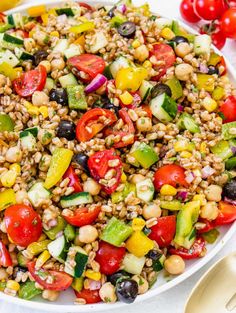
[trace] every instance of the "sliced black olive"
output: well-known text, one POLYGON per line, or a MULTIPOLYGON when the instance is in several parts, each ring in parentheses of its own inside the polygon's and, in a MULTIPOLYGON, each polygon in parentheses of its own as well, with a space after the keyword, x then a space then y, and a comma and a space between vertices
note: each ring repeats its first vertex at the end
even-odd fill
POLYGON ((161 83, 160 83, 156 85, 152 88, 151 93, 151 97, 154 98, 164 93, 165 93, 169 96, 170 96, 171 98, 172 94, 170 87, 168 85, 161 83))
POLYGON ((156 250, 150 250, 147 255, 147 257, 153 260, 154 261, 160 260, 159 259, 162 255, 161 253, 156 250))
POLYGON ((119 106, 115 106, 109 99, 108 97, 104 96, 103 95, 101 99, 102 107, 102 108, 114 111, 117 115, 120 109, 120 107, 119 106))
POLYGON ((115 16, 114 11, 116 10, 116 6, 114 6, 108 11, 107 15, 111 18, 115 16))
POLYGON ((136 25, 132 22, 125 22, 121 24, 118 28, 118 33, 122 36, 127 38, 131 38, 135 35, 136 29, 136 25))
POLYGON ((116 285, 116 293, 119 300, 126 303, 133 303, 136 298, 138 294, 138 283, 135 281, 134 280, 125 278, 125 279, 118 280, 117 284, 116 285))
POLYGON ((34 61, 35 65, 39 65, 39 63, 47 58, 48 54, 46 51, 42 50, 39 50, 35 52, 34 55, 34 61))
POLYGON ((49 93, 49 97, 50 101, 55 101, 59 104, 64 105, 64 106, 68 104, 68 98, 66 90, 62 88, 53 89, 55 88, 51 89, 49 93))
POLYGON ((213 75, 213 74, 217 74, 218 76, 219 72, 218 68, 212 65, 211 64, 208 68, 208 74, 213 75))
POLYGON ((236 200, 236 180, 231 180, 231 181, 225 184, 223 188, 223 196, 228 198, 232 200, 236 200))
POLYGON ((81 167, 85 172, 89 174, 88 161, 88 156, 82 153, 77 153, 79 154, 75 154, 73 158, 73 162, 76 163, 81 166, 81 167))
POLYGON ((109 281, 115 286, 118 280, 122 278, 122 279, 125 278, 130 278, 130 274, 124 271, 125 270, 120 270, 122 271, 119 271, 109 276, 108 277, 108 281, 109 281))
POLYGON ((171 41, 175 43, 177 45, 184 42, 188 43, 188 39, 182 36, 177 36, 175 37, 171 40, 171 41))
POLYGON ((67 140, 71 140, 75 139, 75 124, 73 122, 66 120, 61 120, 59 124, 57 132, 57 136, 60 138, 66 138, 67 140))

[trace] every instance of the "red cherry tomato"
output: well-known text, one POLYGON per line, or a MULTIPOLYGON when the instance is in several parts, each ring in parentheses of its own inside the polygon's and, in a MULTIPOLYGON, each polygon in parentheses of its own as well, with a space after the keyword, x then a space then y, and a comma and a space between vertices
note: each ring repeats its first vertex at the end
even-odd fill
POLYGON ((24 39, 27 38, 29 38, 29 33, 26 31, 20 29, 16 29, 18 30, 15 30, 16 35, 19 36, 24 39))
POLYGON ((150 56, 155 56, 157 61, 160 61, 164 63, 162 65, 158 65, 154 67, 157 72, 158 70, 158 74, 157 75, 152 77, 151 80, 159 80, 166 72, 175 62, 176 58, 174 50, 168 45, 166 44, 160 43, 156 44, 153 44, 153 48, 150 52, 150 56))
POLYGON ((101 299, 99 295, 99 290, 95 290, 83 289, 79 292, 75 291, 75 294, 77 298, 81 298, 85 300, 86 302, 86 304, 91 304, 101 302, 101 299))
POLYGON ((75 210, 71 211, 71 214, 66 213, 66 214, 62 212, 62 215, 66 221, 70 224, 74 226, 79 227, 86 225, 90 225, 91 224, 95 221, 98 216, 100 212, 101 208, 100 206, 97 206, 89 209, 87 208, 76 208, 75 210))
POLYGON ((133 109, 137 108, 140 104, 141 104, 142 100, 140 96, 139 92, 130 92, 130 93, 133 97, 133 102, 131 104, 127 105, 123 104, 120 100, 120 105, 122 108, 133 109))
POLYGON ((105 133, 104 131, 105 136, 113 135, 115 136, 119 135, 121 139, 120 140, 119 142, 114 143, 112 147, 115 148, 120 148, 133 144, 134 140, 134 137, 130 138, 130 140, 126 141, 122 141, 122 138, 130 134, 134 134, 135 133, 135 129, 133 125, 133 123, 128 114, 125 108, 124 108, 119 111, 119 116, 123 121, 125 125, 123 128, 127 127, 127 130, 114 130, 114 127, 105 129, 105 133))
POLYGON ((127 250, 123 247, 116 247, 107 243, 103 241, 102 240, 99 244, 99 248, 96 254, 95 260, 100 264, 100 269, 101 273, 108 275, 110 275, 114 273, 119 270, 122 260, 127 250))
POLYGON ((146 112, 148 117, 151 118, 152 118, 152 112, 149 105, 143 105, 141 106, 144 111, 146 112))
POLYGON ((174 238, 176 230, 176 218, 173 214, 169 216, 161 217, 157 219, 157 224, 155 225, 150 228, 151 232, 149 235, 149 238, 156 241, 160 248, 168 247, 171 243, 171 242, 174 238))
POLYGON ((205 20, 212 20, 219 19, 222 15, 227 9, 227 6, 225 1, 223 0, 194 0, 193 7, 194 5, 194 10, 196 14, 196 15, 205 20))
POLYGON ((1 23, 5 23, 5 21, 6 15, 4 13, 0 12, 0 21, 1 23))
POLYGON ((187 259, 188 260, 198 258, 202 256, 202 252, 204 251, 205 247, 205 241, 202 237, 198 237, 200 238, 197 238, 190 249, 186 249, 181 247, 178 249, 174 249, 176 248, 172 247, 168 250, 170 254, 178 255, 182 257, 183 259, 187 259))
POLYGON ((225 69, 221 74, 221 76, 225 75, 227 72, 227 66, 224 58, 222 55, 221 60, 219 63, 219 66, 223 66, 225 69))
POLYGON ((47 74, 45 67, 41 65, 38 66, 38 67, 33 70, 24 73, 18 78, 13 81, 13 85, 16 92, 16 93, 22 97, 27 97, 32 95, 35 91, 39 91, 43 90, 44 87, 46 82, 47 74))
POLYGON ((188 187, 188 184, 185 179, 185 171, 181 166, 174 164, 168 164, 170 165, 165 165, 159 168, 156 172, 154 176, 154 185, 157 191, 158 190, 162 187, 162 185, 166 184, 173 185, 171 186, 175 187, 178 185, 186 187, 188 187))
POLYGON ((12 266, 12 260, 9 252, 3 242, 0 239, 0 268, 1 266, 5 267, 12 266))
POLYGON ((211 36, 212 40, 212 42, 219 50, 223 48, 226 42, 226 38, 224 35, 224 34, 220 28, 220 26, 219 25, 215 23, 210 23, 212 24, 207 24, 203 25, 200 29, 200 33, 203 34, 208 34, 211 36))
POLYGON ((190 23, 196 23, 201 20, 200 19, 195 13, 193 8, 193 4, 194 0, 182 0, 181 4, 180 5, 180 12, 183 19, 190 23))
POLYGON ((236 7, 232 7, 225 12, 221 18, 220 22, 221 24, 221 28, 224 34, 227 38, 236 39, 236 7))
POLYGON ((73 279, 71 276, 64 272, 60 271, 50 270, 46 270, 42 268, 38 270, 35 269, 35 263, 36 262, 32 261, 27 264, 28 269, 30 273, 37 283, 38 283, 46 289, 51 290, 60 291, 68 289, 71 286, 73 279), (47 279, 48 277, 53 279, 47 279), (42 277, 43 275, 44 279, 40 277, 42 277))
POLYGON ((22 204, 17 204, 8 207, 5 211, 5 219, 4 217, 7 233, 13 242, 20 246, 27 247, 31 243, 37 241, 42 233, 42 224, 40 216, 36 212, 32 207, 22 204))
POLYGON ((106 109, 98 108, 93 108, 95 109, 91 109, 84 114, 79 120, 76 127, 76 138, 81 142, 85 142, 91 139, 98 133, 106 126, 112 125, 117 119, 115 114, 111 111, 106 109))
POLYGON ((68 59, 68 65, 71 67, 75 67, 78 71, 82 71, 88 75, 88 79, 85 79, 85 81, 90 81, 94 78, 100 73, 100 74, 104 72, 105 66, 105 61, 100 57, 96 55, 90 54, 80 54, 82 55, 72 57, 68 59))
POLYGON ((74 188, 74 192, 79 192, 83 191, 83 189, 78 177, 75 172, 72 166, 69 166, 69 167, 63 176, 63 179, 68 178, 69 178, 69 182, 68 186, 74 188))
POLYGON ((88 11, 92 11, 93 13, 94 9, 94 8, 88 4, 83 2, 78 2, 78 4, 82 7, 86 8, 88 11))
POLYGON ((229 96, 220 107, 219 112, 220 110, 220 114, 223 119, 223 123, 227 123, 231 122, 236 121, 236 97, 232 96, 229 96))
POLYGON ((205 227, 201 229, 198 229, 197 231, 199 234, 208 232, 213 229, 215 228, 215 227, 211 221, 204 219, 200 218, 198 221, 198 222, 206 224, 205 225, 205 227))

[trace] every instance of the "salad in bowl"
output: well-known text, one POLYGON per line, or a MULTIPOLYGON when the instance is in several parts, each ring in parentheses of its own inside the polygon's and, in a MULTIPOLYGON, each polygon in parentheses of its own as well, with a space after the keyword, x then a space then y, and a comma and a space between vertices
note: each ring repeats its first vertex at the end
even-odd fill
POLYGON ((63 3, 59 6, 47 8, 43 5, 28 8, 27 15, 16 13, 0 15, 0 218, 0 290, 6 294, 29 300, 39 295, 44 299, 54 301, 68 288, 74 289, 74 302, 80 304, 125 302, 132 303, 138 295, 148 292, 158 278, 158 273, 163 270, 170 277, 183 274, 187 261, 203 257, 207 254, 207 245, 216 242, 222 225, 233 223, 236 218, 236 183, 234 179, 236 163, 236 91, 227 75, 227 67, 223 57, 213 50, 209 35, 195 35, 188 32, 175 21, 152 14, 147 4, 136 7, 128 0, 109 7, 78 2, 63 3))

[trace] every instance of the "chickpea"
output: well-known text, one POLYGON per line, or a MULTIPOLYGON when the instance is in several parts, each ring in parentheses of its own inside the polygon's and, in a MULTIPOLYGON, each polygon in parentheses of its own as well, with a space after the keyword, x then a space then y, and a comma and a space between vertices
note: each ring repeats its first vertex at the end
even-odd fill
POLYGON ((32 104, 36 106, 44 106, 42 105, 48 104, 49 100, 49 98, 45 92, 41 91, 35 91, 32 96, 32 104))
POLYGON ((164 267, 167 272, 172 275, 178 275, 184 272, 185 268, 185 263, 183 259, 180 256, 176 255, 172 255, 166 259, 164 263, 164 267))
POLYGON ((88 178, 84 183, 83 187, 85 192, 89 192, 90 194, 94 196, 94 195, 98 195, 101 189, 101 186, 94 180, 90 178, 88 178))
POLYGON ((136 122, 137 129, 141 132, 147 132, 152 130, 152 122, 150 118, 148 117, 140 117, 136 122))
POLYGON ((6 155, 5 157, 7 162, 12 163, 17 163, 21 161, 22 157, 22 153, 20 149, 16 146, 12 147, 11 147, 7 150, 6 155))
POLYGON ((212 201, 219 202, 221 199, 222 189, 223 188, 217 185, 213 185, 213 184, 208 186, 205 192, 207 200, 212 201))
POLYGON ((184 63, 182 64, 178 64, 175 68, 175 74, 177 78, 178 79, 182 81, 188 81, 192 75, 193 73, 193 67, 191 65, 184 63))
POLYGON ((138 283, 138 294, 143 294, 147 292, 149 288, 149 285, 147 280, 141 276, 139 275, 135 275, 131 278, 134 280, 138 283))
POLYGON ((45 60, 42 61, 38 64, 44 66, 48 74, 51 70, 51 65, 49 61, 45 60))
POLYGON ((211 202, 207 202, 206 205, 202 206, 201 209, 200 215, 201 217, 211 221, 212 220, 216 219, 216 218, 218 215, 218 207, 216 202, 210 201, 211 202))
POLYGON ((131 181, 130 179, 131 183, 136 184, 139 182, 144 180, 145 178, 143 175, 139 174, 134 174, 133 176, 132 174, 131 181))
POLYGON ((39 129, 37 137, 38 139, 42 144, 43 145, 47 145, 51 142, 52 138, 56 135, 55 134, 54 130, 39 129))
POLYGON ((79 228, 79 234, 78 238, 80 242, 85 243, 90 243, 94 242, 97 238, 98 236, 98 232, 96 228, 94 226, 90 225, 86 225, 79 228))
POLYGON ((183 43, 179 43, 176 47, 175 49, 176 55, 182 58, 184 57, 191 52, 192 49, 190 45, 186 42, 181 42, 183 43))
POLYGON ((58 297, 60 293, 61 292, 53 290, 49 290, 45 289, 47 290, 43 290, 42 295, 43 298, 50 301, 55 301, 58 297))
POLYGON ((24 203, 24 200, 28 200, 28 195, 26 191, 27 190, 20 190, 18 191, 17 191, 15 195, 16 197, 16 203, 24 203))
POLYGON ((143 217, 147 220, 151 218, 157 218, 161 216, 161 209, 157 204, 153 203, 152 203, 148 205, 144 205, 146 206, 144 207, 142 213, 143 217))
POLYGON ((134 54, 134 58, 141 62, 144 62, 149 56, 149 52, 147 47, 145 46, 147 45, 142 44, 144 45, 142 45, 135 49, 134 54))
POLYGON ((108 303, 112 303, 116 302, 117 298, 115 291, 115 287, 109 282, 105 282, 107 283, 103 284, 99 291, 99 295, 104 302, 108 303))
POLYGON ((39 45, 44 46, 46 44, 46 40, 44 40, 48 38, 48 36, 45 32, 41 31, 36 31, 33 36, 34 39, 39 45))
POLYGON ((5 269, 1 268, 0 269, 0 281, 5 280, 8 278, 8 275, 5 269))
POLYGON ((63 70, 65 66, 65 62, 64 62, 63 58, 57 58, 59 59, 55 59, 51 61, 51 64, 52 70, 63 70))

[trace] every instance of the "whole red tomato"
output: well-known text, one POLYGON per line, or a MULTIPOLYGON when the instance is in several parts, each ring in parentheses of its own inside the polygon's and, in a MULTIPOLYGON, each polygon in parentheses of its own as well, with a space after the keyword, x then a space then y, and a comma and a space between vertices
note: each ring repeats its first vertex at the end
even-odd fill
POLYGON ((236 39, 236 7, 232 7, 225 12, 221 18, 220 22, 221 28, 224 34, 227 38, 236 39))
POLYGON ((220 110, 220 114, 223 119, 223 123, 227 123, 236 121, 236 97, 232 96, 229 96, 220 107, 219 112, 220 110))
POLYGON ((194 0, 182 0, 181 4, 180 5, 180 11, 182 18, 188 22, 192 23, 196 23, 201 20, 200 19, 195 13, 193 8, 193 4, 194 0))
POLYGON ((226 38, 223 32, 220 27, 218 23, 213 22, 213 23, 206 24, 201 27, 200 29, 200 33, 202 34, 206 34, 210 35, 212 39, 212 43, 220 50, 223 48, 226 42, 226 38))
POLYGON ((160 248, 168 247, 173 239, 175 235, 176 229, 176 218, 173 214, 169 216, 161 217, 157 219, 157 224, 151 227, 151 232, 149 236, 149 238, 156 241, 160 248))
POLYGON ((205 20, 212 20, 219 19, 222 15, 227 9, 228 8, 225 1, 223 0, 194 0, 194 5, 193 3, 195 13, 201 18, 205 20))

